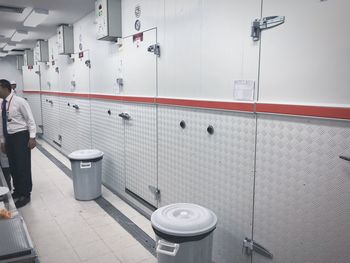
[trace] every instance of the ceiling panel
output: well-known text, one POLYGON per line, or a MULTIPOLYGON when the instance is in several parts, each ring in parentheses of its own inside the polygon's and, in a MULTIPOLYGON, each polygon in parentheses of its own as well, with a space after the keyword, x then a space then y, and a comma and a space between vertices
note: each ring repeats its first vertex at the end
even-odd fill
POLYGON ((51 37, 56 33, 56 29, 59 24, 72 24, 94 10, 94 0, 0 0, 0 5, 19 7, 25 8, 22 14, 11 13, 7 12, 0 12, 0 42, 11 42, 10 39, 15 31, 16 30, 25 30, 29 32, 28 39, 23 41, 23 43, 17 45, 22 48, 22 46, 26 48, 33 47, 37 39, 47 39, 51 37), (42 24, 35 28, 24 27, 23 22, 33 8, 39 8, 49 10, 49 16, 42 24), (5 37, 1 37, 2 34, 5 37))

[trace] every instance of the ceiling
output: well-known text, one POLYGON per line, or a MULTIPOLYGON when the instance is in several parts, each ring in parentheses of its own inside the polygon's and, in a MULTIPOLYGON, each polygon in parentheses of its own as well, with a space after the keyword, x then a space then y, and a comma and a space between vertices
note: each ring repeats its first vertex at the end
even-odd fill
POLYGON ((12 36, 15 30, 23 30, 28 31, 28 38, 17 44, 15 49, 33 48, 37 39, 47 39, 53 36, 56 32, 57 26, 60 24, 72 24, 94 10, 94 0, 0 0, 0 5, 25 8, 22 14, 0 11, 0 48, 2 47, 2 43, 12 43, 10 39, 12 36), (48 18, 41 24, 35 28, 25 27, 22 25, 24 20, 32 10, 32 8, 37 8, 49 10, 48 18))

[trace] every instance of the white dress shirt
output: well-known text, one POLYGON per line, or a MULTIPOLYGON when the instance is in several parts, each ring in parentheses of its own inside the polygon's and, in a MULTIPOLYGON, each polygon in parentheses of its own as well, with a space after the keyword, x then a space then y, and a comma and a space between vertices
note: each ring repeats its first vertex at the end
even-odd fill
MULTIPOLYGON (((28 103, 24 98, 18 96, 12 91, 10 95, 5 99, 7 101, 6 105, 7 115, 7 128, 8 134, 13 134, 22 131, 28 130, 31 138, 36 138, 36 126, 32 112, 28 103)), ((3 143, 5 138, 4 139, 2 120, 1 118, 0 125, 0 142, 3 143)), ((0 99, 0 113, 2 108, 2 99, 0 99)))

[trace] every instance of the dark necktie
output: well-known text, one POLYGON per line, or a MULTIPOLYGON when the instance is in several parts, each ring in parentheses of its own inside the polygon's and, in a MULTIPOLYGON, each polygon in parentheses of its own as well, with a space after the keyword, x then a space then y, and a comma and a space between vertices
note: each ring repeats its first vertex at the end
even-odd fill
POLYGON ((7 137, 8 133, 7 128, 7 117, 6 104, 7 102, 4 98, 2 105, 2 117, 3 131, 4 137, 7 137))

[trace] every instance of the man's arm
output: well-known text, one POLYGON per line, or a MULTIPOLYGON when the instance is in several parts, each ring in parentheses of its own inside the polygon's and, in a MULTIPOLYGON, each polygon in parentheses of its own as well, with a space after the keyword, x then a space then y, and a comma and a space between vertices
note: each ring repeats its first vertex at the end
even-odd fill
POLYGON ((25 100, 24 99, 19 108, 27 124, 30 135, 30 139, 28 143, 28 147, 31 149, 33 149, 36 145, 36 140, 35 142, 36 134, 36 126, 34 118, 28 102, 25 100))
MULTIPOLYGON (((4 153, 6 153, 5 144, 5 138, 3 132, 3 126, 2 119, 1 117, 0 126, 0 139, 1 151, 4 153)), ((0 108, 0 113, 2 113, 2 111, 0 108)))

